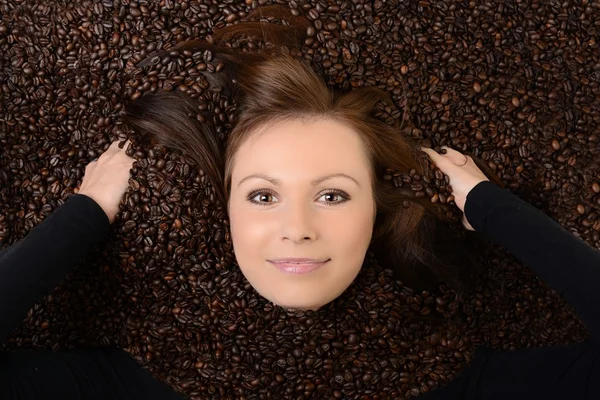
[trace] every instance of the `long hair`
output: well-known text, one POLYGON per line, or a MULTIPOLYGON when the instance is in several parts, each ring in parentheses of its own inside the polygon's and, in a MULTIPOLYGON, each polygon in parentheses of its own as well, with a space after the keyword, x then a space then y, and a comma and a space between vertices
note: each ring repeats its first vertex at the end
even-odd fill
MULTIPOLYGON (((154 143, 179 149, 190 156, 205 173, 213 186, 218 200, 225 206, 230 196, 232 167, 238 149, 256 129, 271 123, 300 118, 323 117, 341 122, 358 133, 369 159, 377 213, 370 247, 381 266, 394 270, 394 277, 404 284, 419 288, 429 288, 442 282, 457 288, 461 288, 460 271, 476 267, 475 248, 478 243, 473 235, 461 240, 437 217, 449 206, 432 203, 428 197, 416 197, 410 188, 396 188, 389 178, 389 171, 412 172, 424 177, 427 167, 427 158, 410 136, 411 125, 401 128, 397 119, 391 124, 377 118, 381 105, 394 105, 389 93, 374 87, 363 87, 343 92, 328 86, 320 75, 304 60, 292 55, 290 49, 298 49, 302 44, 309 21, 304 17, 291 15, 287 9, 279 6, 267 6, 256 10, 246 18, 266 15, 284 20, 287 25, 259 22, 243 22, 221 28, 214 33, 215 42, 241 35, 262 38, 274 45, 255 51, 245 51, 200 40, 182 42, 169 51, 189 51, 210 50, 223 67, 217 72, 204 74, 211 85, 221 87, 237 105, 235 122, 225 142, 217 135, 210 114, 197 119, 190 116, 198 113, 198 102, 186 95, 172 91, 149 93, 126 105, 125 121, 129 126, 150 136, 154 143)), ((497 182, 484 163, 471 154, 475 162, 497 182)), ((157 56, 153 55, 139 65, 144 66, 157 56)))

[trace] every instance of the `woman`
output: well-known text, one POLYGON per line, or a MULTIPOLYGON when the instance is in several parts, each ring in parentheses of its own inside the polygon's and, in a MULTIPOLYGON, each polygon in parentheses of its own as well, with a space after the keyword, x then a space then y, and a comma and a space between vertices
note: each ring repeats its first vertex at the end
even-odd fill
MULTIPOLYGON (((229 62, 248 65, 235 76, 242 94, 241 116, 228 141, 222 163, 218 142, 209 128, 203 132, 197 128, 175 129, 188 113, 176 100, 170 108, 159 95, 154 108, 143 102, 137 124, 157 136, 162 130, 165 144, 176 144, 200 156, 195 159, 212 177, 227 205, 236 259, 245 276, 262 296, 284 307, 318 309, 337 297, 357 275, 371 241, 380 241, 381 254, 392 260, 401 260, 407 249, 413 263, 427 248, 419 229, 426 203, 403 210, 403 200, 418 202, 382 181, 384 166, 397 170, 420 169, 417 157, 419 151, 395 130, 370 118, 381 95, 372 88, 334 96, 306 67, 285 56, 236 58, 231 52, 229 62), (152 113, 158 110, 169 116, 170 129, 164 130, 152 113)), ((600 254, 533 207, 488 180, 472 159, 448 148, 446 154, 422 149, 449 178, 455 203, 464 214, 463 223, 467 229, 483 233, 512 252, 563 295, 581 315, 593 334, 591 341, 573 346, 505 352, 479 351, 470 367, 448 386, 429 393, 426 398, 556 398, 595 398, 600 395, 597 369, 599 320, 596 310, 600 254)), ((0 305, 1 339, 6 338, 30 307, 44 294, 51 290, 86 251, 105 236, 124 192, 131 159, 113 146, 87 169, 79 192, 20 242, 0 254, 0 305), (35 257, 38 248, 50 249, 42 261, 35 257)), ((10 398, 179 398, 175 393, 154 379, 121 350, 94 349, 63 352, 13 352, 0 356, 0 394, 10 398)), ((418 269, 405 276, 416 279, 444 278, 439 264, 421 277, 418 269)), ((405 264, 398 263, 398 273, 403 275, 405 264)))
MULTIPOLYGON (((422 398, 458 399, 553 398, 594 399, 600 396, 599 330, 600 320, 597 309, 600 278, 600 254, 545 215, 507 191, 490 182, 470 158, 448 148, 445 155, 423 148, 441 170, 449 176, 457 205, 464 213, 465 226, 487 235, 510 250, 564 296, 583 318, 592 333, 591 341, 571 346, 522 350, 511 352, 480 351, 470 367, 448 386, 429 393, 422 398)), ((125 154, 127 144, 120 150, 115 143, 99 159, 88 165, 79 191, 23 239, 0 253, 0 339, 5 340, 34 303, 53 289, 89 248, 104 238, 119 209, 118 205, 128 185, 129 172, 134 160, 125 154)), ((0 354, 0 399, 175 399, 181 397, 161 382, 157 381, 121 349, 84 349, 60 352, 20 351, 0 354)), ((309 228, 310 224, 299 214, 288 213, 285 241, 290 240, 290 248, 296 249, 318 240, 309 228)), ((307 173, 299 166, 291 167, 281 176, 283 180, 312 175, 316 170, 307 173)), ((293 185, 292 193, 309 184, 307 179, 293 185)), ((285 155, 290 155, 298 149, 289 146, 285 155)))

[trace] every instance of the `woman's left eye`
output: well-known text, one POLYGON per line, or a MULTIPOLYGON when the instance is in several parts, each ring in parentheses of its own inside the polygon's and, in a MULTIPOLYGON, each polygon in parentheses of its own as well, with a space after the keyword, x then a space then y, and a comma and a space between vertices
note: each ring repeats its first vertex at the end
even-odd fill
POLYGON ((329 205, 342 203, 348 200, 349 200, 349 196, 343 192, 341 191, 329 191, 320 196, 320 198, 322 198, 326 196, 328 196, 330 200, 324 202, 329 204, 329 205), (337 196, 338 200, 334 200, 337 196))

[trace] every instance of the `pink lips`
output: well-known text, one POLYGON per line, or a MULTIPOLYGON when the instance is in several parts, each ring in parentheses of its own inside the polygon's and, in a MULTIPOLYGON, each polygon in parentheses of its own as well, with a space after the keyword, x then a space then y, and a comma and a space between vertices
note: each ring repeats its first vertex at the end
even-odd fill
POLYGON ((277 268, 283 272, 293 274, 306 274, 311 272, 321 267, 330 260, 318 261, 314 260, 308 261, 305 259, 298 259, 298 261, 291 262, 290 259, 283 259, 279 260, 267 260, 277 268))

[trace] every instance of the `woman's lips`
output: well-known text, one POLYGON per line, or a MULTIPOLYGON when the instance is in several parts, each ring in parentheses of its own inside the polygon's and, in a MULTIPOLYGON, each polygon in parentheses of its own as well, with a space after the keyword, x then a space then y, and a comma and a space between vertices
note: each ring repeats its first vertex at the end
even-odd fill
POLYGON ((268 261, 272 264, 277 268, 283 272, 291 274, 306 274, 311 272, 321 267, 329 261, 328 259, 327 261, 315 263, 296 263, 276 262, 268 261))

